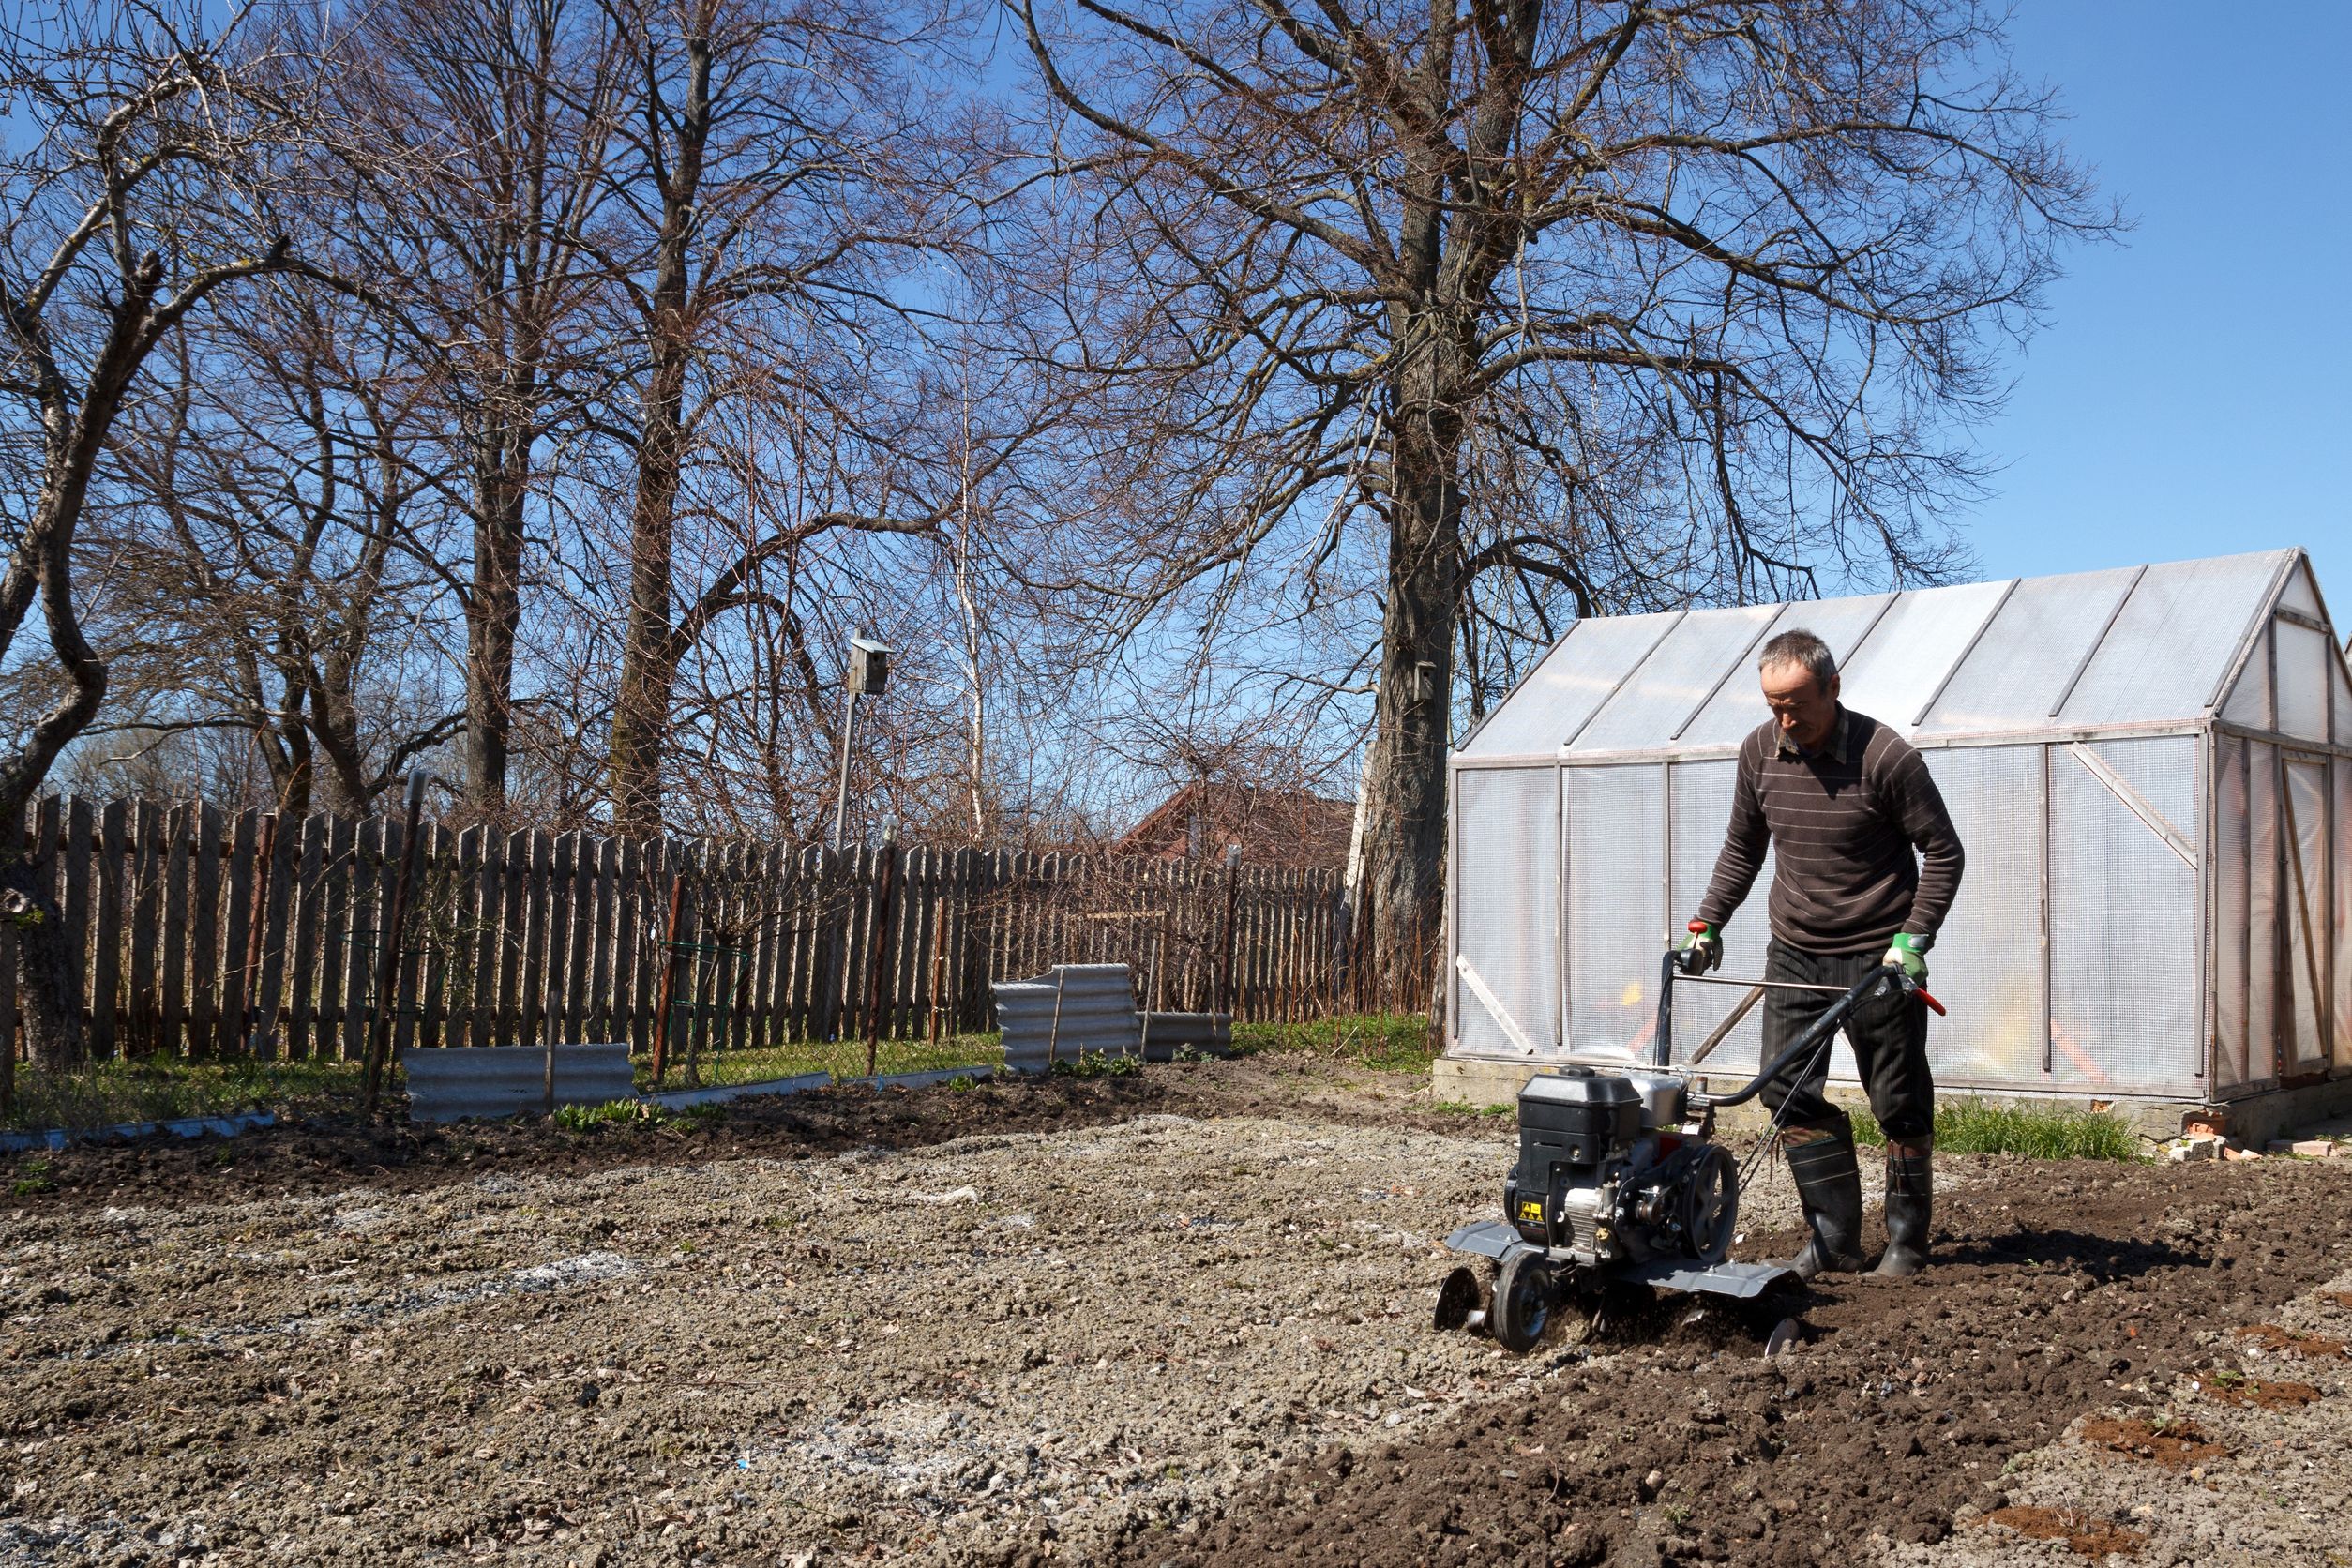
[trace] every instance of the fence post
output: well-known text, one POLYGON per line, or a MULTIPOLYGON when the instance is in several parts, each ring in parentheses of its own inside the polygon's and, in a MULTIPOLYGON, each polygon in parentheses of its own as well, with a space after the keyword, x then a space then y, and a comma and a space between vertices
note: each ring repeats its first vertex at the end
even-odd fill
POLYGON ((653 1062, 654 1083, 656 1091, 663 1086, 674 989, 678 935, 685 887, 686 863, 682 860, 672 873, 662 949, 663 956, 654 1023, 653 1062))
POLYGON ((408 783, 401 857, 381 940, 378 973, 372 998, 373 1004, 368 1052, 365 1112, 371 1118, 376 1112, 398 993, 405 914, 418 846, 421 806, 429 774, 422 769, 412 772, 408 783))
POLYGON ((894 823, 884 825, 881 876, 869 972, 866 1020, 867 1077, 877 1075, 884 967, 892 954, 889 940, 899 854, 894 823))
POLYGON ((1226 877, 1226 895, 1220 975, 1222 1004, 1213 1010, 1237 1017, 1237 995, 1234 973, 1240 845, 1228 845, 1225 856, 1226 877))

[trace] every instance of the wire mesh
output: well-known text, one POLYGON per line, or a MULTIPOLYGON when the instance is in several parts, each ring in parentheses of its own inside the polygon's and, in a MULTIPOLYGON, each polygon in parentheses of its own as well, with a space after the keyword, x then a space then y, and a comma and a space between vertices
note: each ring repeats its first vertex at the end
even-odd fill
POLYGON ((2221 736, 2215 738, 2215 855, 2217 884, 2217 913, 2212 941, 2216 1006, 2214 1071, 2217 1087, 2230 1087, 2268 1074, 2267 1063, 2250 1070, 2247 983, 2248 966, 2250 826, 2247 797, 2247 745, 2241 740, 2221 736))
MULTIPOLYGON (((1874 629, 1883 614, 1892 614, 1891 596, 1883 594, 1784 605, 1756 641, 1797 628, 1809 629, 1829 644, 1841 668, 1866 632, 1874 643, 1878 634, 1874 629)), ((1740 667, 1730 670, 1701 713, 1683 731, 1680 742, 1690 745, 1721 744, 1738 741, 1770 717, 1757 683, 1753 654, 1744 649, 1745 658, 1735 653, 1740 667)), ((1669 731, 1683 716, 1678 714, 1668 724, 1669 731)))
MULTIPOLYGON (((1459 769, 1455 776, 1456 796, 1457 952, 1541 1055, 1555 1052, 1560 1038, 1558 954, 1559 820, 1557 769, 1549 767, 1459 769)), ((1465 1052, 1523 1058, 1524 1052, 1471 986, 1456 987, 1456 1037, 1465 1052)))
POLYGON ((2042 863, 2045 820, 2042 798, 2043 748, 2039 744, 1941 748, 1924 753, 1967 853, 1967 867, 1956 900, 1930 955, 1931 988, 1950 1007, 1949 1017, 1934 1020, 1929 1033, 1930 1063, 1939 1079, 2029 1086, 2042 1084, 2044 1034, 2042 863))
POLYGON ((2287 949, 2283 961, 2288 966, 2293 1018, 2289 1039, 2291 1065, 2299 1072, 2325 1066, 2329 1054, 2325 1011, 2329 889, 2328 847, 2325 838, 2329 788, 2326 763, 2289 758, 2284 766, 2287 810, 2289 873, 2282 891, 2288 915, 2287 949))
POLYGON ((1674 622, 1679 611, 1596 618, 1579 622, 1489 716, 1458 754, 1464 759, 1553 754, 1577 731, 1674 622))
POLYGON ((2332 806, 2329 838, 2330 842, 2332 899, 2331 940, 2334 1040, 2331 1059, 2335 1066, 2352 1066, 2352 763, 2340 757, 2331 761, 2332 806))
POLYGON ((2247 1011, 2247 1082, 2263 1082, 2277 1077, 2277 936, 2280 842, 2278 760, 2275 747, 2264 743, 2247 743, 2248 912, 2245 933, 2247 1011))
POLYGON ((2201 715, 2250 626, 2267 608, 2267 595, 2281 560, 2277 551, 2149 565, 2058 716, 2069 723, 2092 724, 2188 717, 2201 715))
POLYGON ((1853 709, 1872 716, 1904 732, 1910 732, 1922 706, 1928 701, 2009 590, 2009 583, 1998 581, 1907 592, 1900 596, 1858 650, 1841 663, 1844 699, 1853 709))
POLYGON ((1568 943, 1567 1041, 1575 1054, 1636 1051, 1647 1046, 1653 1027, 1660 957, 1669 918, 1665 904, 1665 769, 1651 763, 1620 766, 1578 766, 1561 770, 1566 792, 1567 849, 1565 879, 1568 943))
MULTIPOLYGON (((2050 773, 2051 1083, 2064 1089, 2187 1094, 2198 1092, 2201 971, 2198 964, 2201 893, 2196 871, 2092 772, 2072 759, 2054 754, 2050 773)), ((2096 751, 2119 775, 2156 781, 2165 751, 2138 749, 2129 755, 2130 775, 2117 755, 2127 748, 2168 748, 2172 765, 2191 776, 2187 791, 2193 797, 2198 747, 2194 736, 2101 745, 2096 751)))
POLYGON ((1621 690, 1604 705, 1573 744, 1580 751, 1665 746, 1685 720, 1755 642, 1759 632, 1781 611, 1779 606, 1765 605, 1693 611, 1675 626, 1621 690))
POLYGON ((2231 721, 2267 730, 2274 728, 2275 713, 2272 699, 2267 629, 2256 641, 2246 662, 2220 708, 2221 715, 2231 721))
POLYGON ((2050 710, 2135 575, 2131 568, 2023 580, 2008 598, 1919 727, 1923 732, 1947 733, 2046 728, 2050 710))
MULTIPOLYGON (((1671 770, 1671 920, 1685 921, 1695 912, 1715 867, 1727 826, 1737 763, 1729 760, 1676 763, 1671 770)), ((1754 976, 1763 973, 1770 935, 1765 908, 1773 870, 1770 851, 1741 915, 1725 925, 1722 974, 1754 976)), ((1726 987, 1688 985, 1678 988, 1674 1007, 1675 1061, 1687 1063, 1708 1035, 1739 1003, 1743 993, 1726 987)), ((1705 1066, 1711 1072, 1753 1071, 1760 1063, 1761 1012, 1755 1008, 1710 1054, 1705 1066)))
POLYGON ((2321 741, 2329 739, 2329 681, 2335 656, 2325 633, 2281 619, 2273 624, 2272 634, 2276 641, 2277 720, 2274 728, 2285 734, 2321 741))

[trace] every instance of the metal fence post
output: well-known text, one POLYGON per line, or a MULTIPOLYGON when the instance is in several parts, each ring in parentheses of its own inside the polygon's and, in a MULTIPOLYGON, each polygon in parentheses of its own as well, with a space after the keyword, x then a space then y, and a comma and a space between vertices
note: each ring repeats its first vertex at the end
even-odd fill
POLYGON ((418 769, 410 775, 405 806, 405 828, 400 864, 395 883, 380 955, 369 1034, 365 1101, 366 1113, 372 1117, 377 1108, 392 1023, 392 1008, 397 1006, 397 990, 407 903, 417 853, 422 799, 430 774, 418 769))
POLYGON ((896 889, 898 856, 895 823, 884 827, 881 881, 868 981, 866 1023, 867 1077, 877 1075, 882 1001, 885 965, 892 956, 890 946, 893 897, 896 889))
POLYGON ((663 1087, 671 1021, 678 947, 677 943, 687 863, 682 858, 673 876, 668 907, 663 945, 663 963, 659 981, 655 1025, 653 1073, 656 1089, 663 1087))

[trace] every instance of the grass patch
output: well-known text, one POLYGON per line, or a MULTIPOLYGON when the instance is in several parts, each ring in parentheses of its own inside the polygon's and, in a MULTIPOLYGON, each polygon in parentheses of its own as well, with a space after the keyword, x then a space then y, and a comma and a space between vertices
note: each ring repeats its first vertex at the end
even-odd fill
MULTIPOLYGON (((2145 1158, 2142 1139, 2131 1127, 2108 1112, 2041 1108, 1967 1098, 1948 1100, 1938 1107, 1935 1121, 1934 1140, 1938 1151, 1956 1153, 2005 1153, 2044 1159, 2102 1159, 2130 1161, 2145 1158)), ((1876 1147, 1886 1144, 1885 1133, 1866 1111, 1852 1114, 1857 1142, 1876 1147)))
MULTIPOLYGON (((865 1077, 867 1069, 863 1040, 797 1042, 701 1054, 691 1082, 684 1051, 673 1047, 669 1059, 666 1089, 729 1086, 824 1072, 838 1079, 865 1077)), ((1002 1039, 996 1033, 954 1034, 934 1044, 921 1039, 879 1042, 875 1070, 884 1075, 958 1067, 1002 1065, 1002 1039)), ((653 1092, 652 1057, 646 1053, 631 1058, 640 1092, 653 1092)))
POLYGON ((307 1115, 354 1109, 364 1098, 365 1069, 360 1062, 316 1060, 268 1062, 245 1059, 207 1062, 152 1057, 134 1061, 113 1060, 66 1072, 52 1072, 19 1063, 13 1107, 3 1124, 11 1129, 98 1129, 121 1124, 270 1110, 282 1115, 307 1115))
POLYGON ((1304 1051, 1378 1070, 1402 1072, 1426 1071, 1438 1053, 1432 1045, 1426 1014, 1346 1014, 1311 1021, 1286 1023, 1236 1023, 1233 1033, 1236 1054, 1274 1050, 1304 1051))
POLYGON ((1497 1118, 1514 1115, 1516 1109, 1515 1103, 1512 1102, 1484 1106, 1477 1106, 1466 1101, 1439 1101, 1434 1104, 1437 1110, 1454 1115, 1497 1118))

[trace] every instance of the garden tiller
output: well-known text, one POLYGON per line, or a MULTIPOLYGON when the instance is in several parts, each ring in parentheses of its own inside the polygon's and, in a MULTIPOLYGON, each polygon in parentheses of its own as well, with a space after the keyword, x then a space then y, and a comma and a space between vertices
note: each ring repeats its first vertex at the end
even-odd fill
POLYGON ((1484 1284, 1470 1266, 1455 1268, 1440 1288, 1435 1327, 1485 1332, 1515 1354, 1531 1350, 1562 1301, 1595 1302, 1609 1284, 1641 1285, 1738 1298, 1756 1298, 1798 1277, 1784 1265, 1728 1262, 1741 1190, 1780 1129, 1781 1112, 1743 1168, 1713 1137, 1715 1110, 1747 1102, 1785 1070, 1802 1082, 1828 1051, 1835 1032, 1860 1004, 1886 987, 1915 994, 1939 1014, 1943 1007, 1898 967, 1880 968, 1848 988, 1681 974, 1671 951, 1666 957, 1648 1069, 1620 1072, 1575 1065, 1536 1074, 1518 1095, 1519 1158, 1503 1184, 1504 1218, 1467 1224, 1446 1239, 1450 1250, 1492 1260, 1495 1269, 1484 1284), (1772 988, 1829 991, 1837 997, 1817 1020, 1736 1093, 1711 1095, 1692 1089, 1688 1076, 1772 988), (1743 986, 1748 992, 1680 1070, 1672 1069, 1672 1003, 1676 982, 1743 986))

